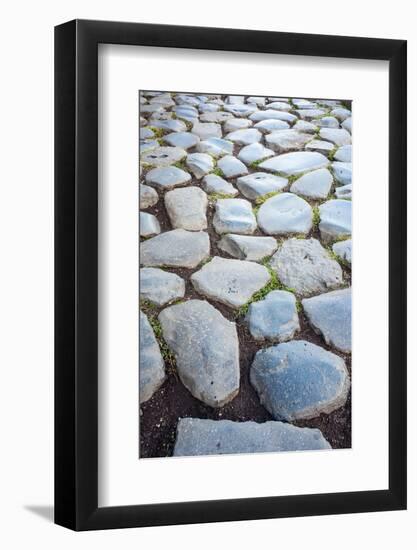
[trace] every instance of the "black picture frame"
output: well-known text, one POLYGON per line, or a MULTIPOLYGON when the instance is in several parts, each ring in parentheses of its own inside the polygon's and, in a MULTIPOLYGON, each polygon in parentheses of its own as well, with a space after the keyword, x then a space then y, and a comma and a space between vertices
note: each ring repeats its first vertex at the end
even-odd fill
POLYGON ((78 20, 74 20, 55 27, 55 393, 55 523, 74 530, 86 530, 257 519, 406 509, 406 113, 406 40, 396 40, 224 29, 78 20), (98 351, 97 347, 98 323, 98 44, 136 45, 361 59, 385 60, 389 62, 389 472, 389 488, 385 490, 256 498, 111 507, 98 507, 98 351))

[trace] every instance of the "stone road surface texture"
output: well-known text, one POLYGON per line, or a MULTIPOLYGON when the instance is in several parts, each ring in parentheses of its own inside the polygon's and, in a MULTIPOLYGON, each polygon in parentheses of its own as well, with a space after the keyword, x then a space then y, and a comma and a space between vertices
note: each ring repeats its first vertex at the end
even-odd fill
POLYGON ((303 98, 236 96, 145 91, 140 93, 139 146, 140 328, 139 394, 140 412, 140 457, 200 455, 311 450, 351 447, 351 276, 352 121, 350 101, 303 98))

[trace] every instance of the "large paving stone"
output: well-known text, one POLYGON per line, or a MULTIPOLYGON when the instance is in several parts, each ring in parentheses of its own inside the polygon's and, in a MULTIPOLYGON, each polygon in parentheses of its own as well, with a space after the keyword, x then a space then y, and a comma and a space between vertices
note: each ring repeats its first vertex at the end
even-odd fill
POLYGON ((207 228, 207 222, 206 213, 208 202, 206 193, 197 187, 187 187, 172 190, 166 193, 164 199, 167 212, 173 228, 180 228, 192 231, 199 231, 207 228))
POLYGON ((234 118, 232 114, 224 111, 219 111, 221 112, 209 112, 205 113, 200 116, 200 121, 204 123, 222 123, 230 118, 234 118))
POLYGON ((218 248, 236 258, 244 260, 254 261, 258 261, 273 254, 277 248, 277 243, 275 239, 271 237, 248 236, 235 234, 228 234, 223 236, 217 244, 218 248))
POLYGON ((323 413, 330 413, 345 404, 348 395, 350 384, 348 372, 342 358, 318 346, 305 341, 299 340, 284 343, 258 351, 250 371, 250 379, 258 394, 261 402, 276 419, 289 421, 314 418, 323 413))
POLYGON ((140 244, 140 261, 141 265, 150 267, 159 266, 195 268, 204 260, 208 259, 210 252, 210 242, 208 234, 204 232, 192 232, 181 229, 176 229, 171 231, 165 232, 140 244))
POLYGON ((266 135, 265 140, 268 147, 279 153, 285 153, 302 150, 304 147, 312 138, 310 134, 298 132, 297 130, 282 130, 266 135))
POLYGON ((151 150, 141 155, 141 161, 155 167, 160 167, 172 165, 176 162, 180 161, 185 158, 187 154, 185 150, 181 148, 177 147, 158 147, 151 150))
POLYGON ((342 122, 341 126, 351 134, 352 132, 352 118, 348 118, 342 122))
POLYGON ((149 139, 145 140, 140 140, 139 145, 139 150, 141 155, 145 154, 145 153, 150 151, 159 147, 160 145, 158 141, 153 139, 149 139))
POLYGON ((346 162, 351 162, 352 160, 352 145, 344 145, 339 148, 336 152, 334 156, 335 161, 346 162))
POLYGON ((158 343, 156 339, 152 328, 145 314, 140 310, 139 333, 139 397, 140 403, 148 401, 157 389, 161 386, 165 379, 165 367, 158 343))
POLYGON ((257 217, 259 226, 265 234, 276 235, 283 235, 291 233, 306 234, 310 231, 312 224, 313 213, 310 205, 303 199, 291 193, 282 193, 266 200, 259 209, 257 217))
POLYGON ((159 234, 161 231, 160 225, 157 218, 152 214, 144 212, 140 212, 140 218, 139 222, 140 236, 143 237, 151 237, 159 234))
POLYGON ((187 150, 188 149, 196 146, 199 141, 198 136, 189 132, 174 132, 167 135, 163 138, 165 142, 172 146, 176 146, 187 150))
POLYGON ((270 275, 268 271, 265 267, 254 262, 216 257, 214 257, 210 262, 206 264, 198 271, 191 276, 191 281, 194 287, 200 294, 233 308, 238 308, 247 303, 255 293, 266 285, 270 279, 270 275))
POLYGON ((315 170, 304 175, 297 179, 291 186, 290 191, 293 193, 307 197, 311 199, 325 199, 329 193, 333 182, 333 178, 330 172, 325 168, 321 169, 315 170))
POLYGON ((252 209, 252 205, 245 199, 231 199, 220 199, 216 201, 215 212, 213 219, 213 226, 218 234, 228 233, 251 234, 255 231, 257 225, 255 216, 252 209))
POLYGON ((265 147, 265 146, 260 143, 253 143, 242 148, 238 154, 238 158, 247 165, 249 165, 254 162, 259 161, 275 155, 274 151, 265 147))
POLYGON ((321 237, 326 241, 351 235, 351 209, 352 203, 348 200, 335 199, 322 204, 319 208, 320 216, 320 221, 319 226, 321 237))
POLYGON ((304 173, 304 172, 326 167, 329 165, 329 161, 323 154, 316 152, 306 152, 302 151, 283 154, 268 159, 260 164, 259 168, 272 172, 278 172, 284 175, 295 175, 304 173))
POLYGON ((230 178, 234 178, 248 173, 247 167, 240 160, 235 157, 230 155, 227 155, 218 160, 217 165, 223 173, 225 177, 230 178))
POLYGON ((285 241, 271 259, 271 266, 277 273, 279 280, 286 286, 293 289, 298 295, 307 296, 328 291, 340 287, 343 283, 343 275, 342 270, 338 262, 331 258, 325 248, 323 248, 319 241, 315 239, 300 239, 292 238, 285 241))
POLYGON ((267 107, 269 108, 267 109, 272 109, 280 111, 290 111, 292 110, 292 106, 288 103, 286 102, 277 101, 269 103, 268 103, 267 107))
POLYGON ((216 309, 206 301, 190 300, 186 302, 171 306, 163 310, 158 317, 162 327, 163 337, 175 356, 177 372, 183 384, 191 393, 195 397, 211 407, 220 407, 232 400, 238 394, 240 377, 239 364, 239 343, 235 324, 229 321, 216 309))
POLYGON ((190 174, 181 169, 174 166, 167 166, 169 167, 155 168, 146 173, 145 179, 148 184, 163 189, 171 189, 177 186, 183 185, 191 181, 191 177, 190 174))
POLYGON ((351 143, 351 138, 350 134, 346 129, 322 128, 319 133, 320 137, 325 140, 333 143, 338 146, 346 145, 351 143))
POLYGON ((140 196, 139 201, 141 209, 145 209, 154 206, 158 202, 159 198, 157 192, 153 188, 149 186, 144 184, 140 184, 140 196))
POLYGON ((339 122, 335 117, 330 116, 326 116, 319 119, 313 119, 312 122, 314 124, 321 128, 336 128, 336 129, 340 127, 339 122))
POLYGON ((262 134, 255 128, 250 128, 244 129, 237 130, 226 135, 226 139, 231 141, 239 145, 248 145, 259 142, 262 138, 262 134))
POLYGON ((283 111, 279 111, 272 109, 267 109, 262 111, 258 111, 250 115, 249 117, 252 121, 257 122, 265 120, 276 119, 285 121, 291 123, 295 122, 298 118, 296 116, 290 113, 283 111))
POLYGON ((221 138, 222 136, 222 130, 220 124, 214 123, 194 122, 192 129, 192 133, 198 136, 201 140, 205 140, 212 137, 216 137, 221 138))
POLYGON ((332 162, 332 168, 335 180, 341 185, 348 185, 352 183, 352 162, 332 162))
POLYGON ((278 119, 265 119, 267 120, 262 120, 256 123, 254 127, 263 133, 266 134, 273 132, 290 129, 290 125, 286 121, 278 119))
POLYGON ((296 298, 291 292, 278 290, 269 293, 264 300, 258 301, 250 304, 246 320, 251 334, 255 340, 263 341, 266 340, 274 342, 283 342, 291 339, 300 328, 296 304, 296 298))
POLYGON ((317 108, 317 103, 311 102, 310 100, 302 99, 298 99, 296 98, 292 100, 292 102, 296 108, 301 110, 302 109, 313 109, 317 108))
POLYGON ((186 165, 191 171, 197 179, 200 179, 213 170, 214 166, 214 162, 212 157, 208 154, 204 153, 192 153, 187 156, 186 161, 186 165))
POLYGON ((236 118, 232 118, 225 121, 224 126, 224 131, 230 133, 228 132, 233 132, 240 129, 250 128, 254 124, 251 120, 239 118, 235 119, 236 118))
POLYGON ((302 305, 309 322, 315 331, 321 334, 327 344, 344 353, 350 353, 352 348, 351 335, 351 288, 338 290, 310 298, 302 300, 302 305))
POLYGON ((303 120, 299 120, 291 127, 295 130, 306 133, 315 134, 318 130, 319 129, 317 125, 312 122, 307 121, 303 120))
POLYGON ((256 172, 243 177, 238 178, 237 185, 240 191, 243 195, 251 200, 254 200, 259 197, 272 192, 278 192, 285 188, 288 184, 288 180, 285 178, 262 172, 256 172))
POLYGON ((332 247, 333 252, 343 260, 351 264, 352 262, 352 239, 347 239, 347 240, 336 242, 332 247))
POLYGON ((228 155, 233 153, 233 143, 224 139, 220 138, 209 138, 209 139, 202 141, 197 145, 196 149, 200 152, 209 154, 214 157, 217 158, 224 155, 228 155))
POLYGON ((352 184, 348 184, 348 185, 341 186, 336 188, 335 190, 335 194, 336 198, 341 199, 346 199, 351 200, 352 198, 352 184))
POLYGON ((305 149, 307 151, 315 151, 323 153, 324 155, 328 155, 334 148, 334 144, 331 143, 326 141, 318 140, 315 139, 306 144, 305 149))
POLYGON ((174 300, 184 297, 185 291, 185 284, 183 279, 177 275, 157 268, 140 268, 140 300, 147 300, 159 306, 162 306, 174 300))
POLYGON ((296 112, 301 119, 310 120, 315 119, 320 116, 325 115, 325 111, 321 109, 300 109, 296 110, 296 112))
POLYGON ((257 106, 253 104, 229 104, 225 105, 224 110, 233 114, 234 116, 239 117, 246 117, 258 110, 257 106))
POLYGON ((316 429, 296 427, 290 424, 276 421, 269 421, 264 423, 246 422, 236 422, 228 420, 216 420, 193 418, 180 418, 178 425, 175 446, 173 452, 174 456, 192 456, 233 454, 246 453, 302 451, 331 449, 330 445, 323 436, 320 430, 316 429))
POLYGON ((185 124, 182 120, 176 119, 169 119, 167 120, 152 120, 152 126, 171 132, 177 132, 182 133, 186 132, 187 128, 185 124))
POLYGON ((217 194, 234 195, 238 194, 238 190, 235 189, 233 185, 221 177, 214 174, 209 174, 204 177, 202 184, 205 191, 210 194, 217 194))
POLYGON ((330 114, 335 117, 341 121, 343 121, 348 118, 351 117, 351 111, 345 108, 341 107, 336 107, 336 108, 332 110, 330 114))

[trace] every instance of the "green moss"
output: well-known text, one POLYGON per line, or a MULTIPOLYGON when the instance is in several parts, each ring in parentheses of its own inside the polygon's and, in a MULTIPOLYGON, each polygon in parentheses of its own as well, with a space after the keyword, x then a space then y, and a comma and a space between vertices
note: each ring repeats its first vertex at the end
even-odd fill
POLYGON ((273 191, 261 196, 260 196, 256 198, 255 203, 258 206, 260 206, 270 198, 281 193, 281 191, 273 191))
POLYGON ((186 160, 182 160, 174 163, 173 166, 174 166, 182 170, 187 171, 187 167, 185 161, 186 160))
POLYGON ((338 147, 335 147, 329 152, 328 157, 329 161, 333 161, 334 159, 334 157, 338 149, 338 147))
POLYGON ((208 195, 208 198, 210 202, 215 202, 220 199, 234 198, 236 196, 232 194, 218 193, 212 193, 208 195))
POLYGON ((298 299, 296 302, 296 309, 299 314, 302 310, 302 305, 300 301, 298 299))
POLYGON ((313 221, 312 219, 313 226, 314 228, 318 228, 320 221, 320 215, 319 208, 316 206, 314 206, 313 209, 313 221))
POLYGON ((216 175, 220 177, 224 177, 224 174, 221 169, 217 166, 209 173, 216 175))
POLYGON ((258 168, 259 165, 263 162, 269 158, 270 157, 264 157, 264 158, 251 162, 249 166, 254 169, 258 168))
POLYGON ((162 128, 160 128, 153 126, 149 126, 149 127, 154 133, 154 138, 156 139, 161 138, 165 135, 166 131, 162 128))
POLYGON ((165 363, 165 367, 168 372, 176 376, 176 363, 175 356, 168 346, 166 342, 163 337, 163 333, 161 324, 158 319, 156 315, 148 315, 148 319, 157 340, 160 348, 161 354, 165 363))

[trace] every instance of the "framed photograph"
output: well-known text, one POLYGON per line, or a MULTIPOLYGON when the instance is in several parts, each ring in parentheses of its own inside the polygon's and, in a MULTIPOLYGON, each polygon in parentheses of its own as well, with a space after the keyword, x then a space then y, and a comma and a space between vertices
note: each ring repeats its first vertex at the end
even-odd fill
POLYGON ((55 523, 76 530, 87 530, 406 509, 406 41, 396 40, 76 20, 55 28, 56 359, 55 366, 55 523))

